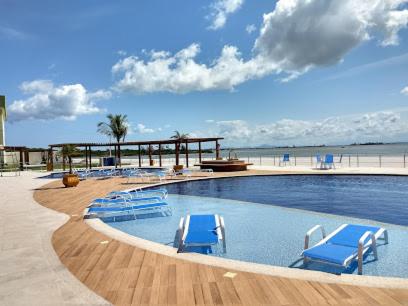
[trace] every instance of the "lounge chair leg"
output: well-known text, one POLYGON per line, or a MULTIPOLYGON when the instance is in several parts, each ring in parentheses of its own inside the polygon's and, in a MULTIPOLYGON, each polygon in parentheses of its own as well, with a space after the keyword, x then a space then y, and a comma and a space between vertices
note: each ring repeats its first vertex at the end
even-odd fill
POLYGON ((226 247, 226 241, 225 230, 225 226, 223 217, 220 217, 221 229, 222 237, 223 249, 223 253, 226 253, 227 252, 226 247))
POLYGON ((385 242, 385 244, 388 244, 388 232, 386 229, 383 234, 385 242))

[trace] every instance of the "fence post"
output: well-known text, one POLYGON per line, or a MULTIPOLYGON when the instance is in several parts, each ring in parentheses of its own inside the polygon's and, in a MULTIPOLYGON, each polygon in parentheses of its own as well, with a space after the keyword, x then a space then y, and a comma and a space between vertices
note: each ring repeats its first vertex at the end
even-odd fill
POLYGON ((274 166, 276 166, 276 161, 275 160, 276 156, 274 154, 273 158, 274 166))
POLYGON ((294 155, 295 165, 296 166, 297 166, 297 162, 296 155, 294 155))
POLYGON ((259 158, 260 163, 260 167, 262 164, 262 156, 260 154, 260 160, 259 158))
POLYGON ((357 153, 357 167, 359 167, 359 155, 357 153))
POLYGON ((250 163, 250 158, 248 154, 248 163, 250 163))
POLYGON ((382 166, 382 162, 381 155, 379 155, 379 163, 380 169, 382 166))
POLYGON ((403 157, 405 158, 403 158, 404 164, 404 168, 406 168, 406 156, 405 153, 403 157))
POLYGON ((311 166, 312 168, 313 166, 313 156, 312 154, 310 158, 311 166))

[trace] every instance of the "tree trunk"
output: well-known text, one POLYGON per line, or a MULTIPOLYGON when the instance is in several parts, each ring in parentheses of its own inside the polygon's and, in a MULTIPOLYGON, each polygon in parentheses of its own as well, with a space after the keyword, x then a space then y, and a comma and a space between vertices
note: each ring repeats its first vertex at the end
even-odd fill
POLYGON ((69 169, 69 173, 72 174, 72 157, 70 156, 68 156, 69 169))
POLYGON ((119 144, 118 146, 118 152, 119 166, 121 167, 122 166, 121 163, 121 149, 119 144))

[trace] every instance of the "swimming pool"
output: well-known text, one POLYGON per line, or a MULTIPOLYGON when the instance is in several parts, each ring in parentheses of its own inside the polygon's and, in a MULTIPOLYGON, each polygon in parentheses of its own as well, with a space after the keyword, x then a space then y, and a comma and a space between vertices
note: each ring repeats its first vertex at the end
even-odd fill
POLYGON ((188 181, 176 184, 171 184, 166 187, 171 194, 177 194, 228 199, 274 205, 305 210, 374 220, 387 223, 408 226, 408 177, 400 176, 329 175, 286 175, 282 176, 253 176, 194 181, 188 181))
MULTIPOLYGON (((404 224, 403 219, 408 209, 403 199, 405 179, 396 177, 347 176, 329 177, 326 182, 322 176, 282 176, 276 177, 267 176, 263 177, 245 177, 226 179, 216 179, 186 182, 168 185, 167 188, 170 194, 167 201, 173 208, 173 215, 169 217, 149 218, 123 222, 108 223, 113 227, 133 235, 149 240, 168 245, 173 246, 179 219, 189 213, 194 214, 218 213, 223 216, 226 224, 227 254, 218 253, 214 255, 244 261, 288 267, 303 268, 300 256, 303 246, 305 232, 316 224, 323 224, 328 233, 344 223, 353 223, 382 226, 389 230, 390 242, 387 246, 380 242, 378 249, 379 260, 373 262, 371 254, 365 259, 364 274, 408 278, 408 257, 406 253, 408 242, 408 227, 383 223, 373 220, 361 219, 362 210, 360 206, 369 205, 369 219, 382 218, 380 214, 375 214, 375 210, 381 207, 376 200, 381 202, 387 197, 375 188, 380 188, 392 199, 397 200, 399 219, 392 207, 392 201, 386 202, 383 218, 393 220, 395 224, 404 224), (363 192, 372 200, 365 202, 363 192), (324 208, 324 201, 331 203, 329 208, 324 208), (351 204, 350 201, 358 200, 358 205, 351 204), (273 197, 273 203, 266 201, 269 197, 273 197), (243 199, 239 200, 235 199, 239 194, 243 199), (360 218, 350 217, 357 214, 360 218), (326 187, 323 191, 317 187, 326 187), (255 197, 249 201, 251 195, 255 197), (355 211, 352 207, 359 207, 355 211), (290 195, 285 199, 285 194, 290 195)), ((308 269, 337 273, 357 273, 355 266, 344 271, 324 265, 314 263, 309 265, 308 269)), ((316 234, 315 239, 320 238, 316 234)))

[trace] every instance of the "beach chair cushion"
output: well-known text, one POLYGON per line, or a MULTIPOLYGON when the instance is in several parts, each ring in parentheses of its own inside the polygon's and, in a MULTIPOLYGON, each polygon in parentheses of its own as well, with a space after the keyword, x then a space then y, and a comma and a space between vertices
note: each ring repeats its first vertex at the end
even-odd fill
POLYGON ((185 242, 187 244, 214 244, 218 243, 218 237, 215 230, 209 230, 207 231, 189 231, 186 237, 185 242))
POLYGON ((347 246, 338 245, 330 244, 322 244, 311 248, 303 252, 304 256, 314 259, 325 261, 340 265, 343 265, 345 260, 352 256, 356 255, 358 251, 358 248, 347 246))
POLYGON ((188 232, 184 241, 187 244, 206 244, 204 243, 214 244, 218 243, 218 238, 216 230, 217 227, 215 217, 214 215, 191 215, 189 225, 188 232))
MULTIPOLYGON (((370 231, 374 234, 380 230, 380 228, 372 226, 354 225, 350 224, 345 227, 339 232, 331 238, 329 239, 327 243, 358 248, 358 244, 361 237, 365 232, 370 231)), ((367 237, 364 244, 370 240, 370 237, 367 237)))

